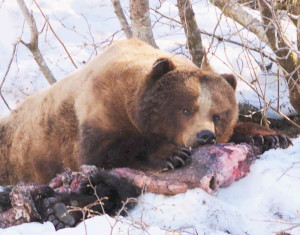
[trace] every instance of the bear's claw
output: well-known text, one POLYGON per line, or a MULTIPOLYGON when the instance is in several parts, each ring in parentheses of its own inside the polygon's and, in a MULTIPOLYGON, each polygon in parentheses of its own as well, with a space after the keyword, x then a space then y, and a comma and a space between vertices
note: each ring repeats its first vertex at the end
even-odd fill
POLYGON ((188 148, 184 147, 180 147, 179 150, 182 152, 180 153, 185 153, 187 157, 191 157, 192 153, 188 148))
POLYGON ((174 150, 172 157, 171 157, 167 160, 167 164, 169 169, 173 170, 176 168, 180 168, 178 167, 184 166, 190 162, 191 162, 191 154, 192 154, 190 150, 184 147, 179 147, 178 149, 174 150))
POLYGON ((180 162, 183 167, 185 164, 184 160, 183 160, 179 157, 178 156, 174 156, 174 159, 180 162))
POLYGON ((249 145, 250 144, 259 147, 262 149, 262 152, 272 149, 275 149, 280 148, 284 149, 290 146, 291 145, 293 145, 292 142, 289 137, 280 134, 278 135, 264 135, 266 136, 260 135, 256 135, 251 137, 249 145))
POLYGON ((167 163, 168 169, 172 170, 176 169, 175 168, 173 164, 170 160, 167 160, 167 163))

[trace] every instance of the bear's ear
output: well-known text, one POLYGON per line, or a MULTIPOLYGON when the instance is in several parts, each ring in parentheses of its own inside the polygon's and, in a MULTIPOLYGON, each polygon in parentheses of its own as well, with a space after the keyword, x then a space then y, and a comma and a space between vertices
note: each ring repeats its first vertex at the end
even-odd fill
POLYGON ((157 80, 161 78, 162 76, 171 71, 175 69, 175 66, 172 61, 167 58, 160 58, 154 63, 150 74, 150 77, 157 80))
POLYGON ((231 86, 235 91, 237 85, 237 81, 234 75, 232 74, 221 74, 221 75, 231 86))

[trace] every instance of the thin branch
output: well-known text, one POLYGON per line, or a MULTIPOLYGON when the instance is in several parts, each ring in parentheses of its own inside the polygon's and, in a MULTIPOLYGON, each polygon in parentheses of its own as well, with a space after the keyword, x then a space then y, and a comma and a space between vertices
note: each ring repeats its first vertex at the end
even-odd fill
MULTIPOLYGON (((200 33, 217 39, 217 40, 226 42, 237 45, 250 50, 257 52, 261 54, 265 57, 269 58, 271 61, 276 62, 276 59, 271 57, 271 55, 264 52, 259 48, 258 48, 244 44, 245 43, 242 43, 225 38, 225 37, 213 34, 201 29, 199 29, 200 33)), ((167 16, 155 9, 151 8, 149 9, 151 10, 163 17, 181 25, 182 25, 180 21, 179 21, 174 18, 167 16)))
POLYGON ((248 26, 248 30, 252 32, 256 35, 264 42, 268 44, 268 40, 265 34, 265 31, 261 21, 255 18, 242 7, 240 5, 232 3, 231 1, 223 0, 210 0, 210 2, 219 8, 224 14, 225 15, 231 18, 240 24, 244 26, 248 26))
POLYGON ((182 25, 182 23, 174 18, 167 16, 157 10, 153 8, 148 8, 158 14, 164 18, 168 19, 177 23, 181 25, 182 25))
POLYGON ((286 169, 280 176, 281 177, 278 177, 276 181, 278 181, 285 175, 286 175, 287 172, 292 169, 295 165, 300 164, 299 160, 298 162, 293 162, 291 166, 286 169))
MULTIPOLYGON (((257 94, 259 98, 264 99, 264 98, 254 87, 239 74, 233 69, 233 67, 228 64, 223 60, 215 54, 214 56, 218 59, 229 68, 230 68, 232 72, 246 84, 251 89, 257 94)), ((300 130, 300 125, 293 121, 287 116, 279 110, 271 105, 270 102, 265 101, 269 108, 271 108, 273 110, 285 119, 291 124, 300 130)))
POLYGON ((17 42, 13 44, 13 51, 9 62, 5 73, 3 77, 2 81, 0 85, 0 95, 5 104, 10 111, 11 109, 4 97, 2 93, 2 89, 5 81, 10 70, 10 68, 12 64, 15 54, 17 46, 19 42, 18 40, 17 42))
POLYGON ((300 78, 299 71, 300 63, 299 52, 294 50, 291 43, 283 33, 281 25, 273 5, 272 1, 262 0, 258 0, 260 10, 262 19, 267 37, 269 42, 268 44, 277 56, 277 60, 281 67, 287 72, 287 76, 285 78, 288 84, 290 96, 290 101, 292 105, 299 114, 300 112, 300 78))
POLYGON ((131 38, 132 38, 133 35, 130 27, 127 20, 122 8, 122 7, 119 0, 111 0, 114 10, 114 11, 118 18, 122 28, 123 29, 125 34, 128 39, 131 38))
MULTIPOLYGON (((217 20, 217 22, 214 28, 212 35, 213 35, 211 39, 211 41, 207 50, 208 53, 210 51, 212 46, 213 46, 214 38, 214 36, 218 27, 221 29, 221 28, 222 27, 219 27, 221 20, 223 16, 224 12, 222 11, 217 20)), ((221 31, 223 35, 224 35, 222 31, 222 29, 221 31)), ((217 49, 217 48, 218 47, 214 48, 217 49)))
POLYGON ((282 235, 286 234, 287 235, 291 233, 286 233, 286 232, 294 229, 300 227, 300 224, 295 224, 297 225, 294 225, 286 229, 280 231, 275 234, 278 235, 282 235))
POLYGON ((49 83, 49 84, 53 84, 57 81, 56 80, 52 73, 43 57, 43 56, 39 49, 38 44, 38 36, 39 34, 37 28, 36 23, 32 15, 29 11, 24 1, 22 0, 16 0, 19 6, 30 29, 31 35, 31 39, 30 43, 26 43, 21 40, 19 41, 28 48, 32 53, 34 57, 34 58, 43 74, 49 83))
POLYGON ((56 38, 62 46, 67 54, 72 63, 77 70, 77 66, 71 56, 63 42, 61 40, 55 32, 50 23, 49 20, 43 12, 37 3, 36 0, 33 0, 35 4, 44 18, 46 20, 49 27, 51 31, 56 38))
POLYGON ((249 30, 255 34, 262 41, 269 45, 275 54, 277 62, 286 74, 285 78, 288 85, 290 96, 290 101, 292 105, 299 114, 300 110, 300 73, 299 68, 300 66, 299 51, 294 49, 292 45, 284 34, 280 22, 278 18, 278 14, 274 8, 273 0, 258 0, 262 21, 260 21, 247 12, 243 7, 230 1, 220 0, 209 0, 216 6, 224 10, 224 14, 244 26, 249 25, 249 30))
POLYGON ((92 32, 91 25, 88 21, 88 20, 84 14, 81 14, 83 18, 84 18, 88 28, 89 34, 91 39, 92 45, 94 49, 94 50, 91 55, 91 57, 94 52, 95 52, 96 56, 98 54, 97 50, 97 46, 93 35, 92 32))
POLYGON ((298 16, 297 23, 297 48, 300 52, 300 16, 298 16))

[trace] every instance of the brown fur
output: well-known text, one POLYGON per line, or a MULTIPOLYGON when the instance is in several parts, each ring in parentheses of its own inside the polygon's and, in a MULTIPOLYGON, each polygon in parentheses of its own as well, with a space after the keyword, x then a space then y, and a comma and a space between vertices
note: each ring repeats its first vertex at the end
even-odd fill
POLYGON ((100 167, 109 168, 122 166, 137 167, 166 167, 162 164, 178 146, 195 146, 197 133, 202 130, 210 130, 216 133, 218 143, 226 142, 230 137, 237 119, 237 104, 232 84, 219 75, 211 71, 197 68, 193 63, 182 58, 154 48, 136 39, 132 39, 115 43, 85 66, 53 86, 26 99, 11 115, 0 120, 0 160, 1 184, 12 184, 19 181, 41 183, 45 183, 58 172, 67 167, 77 170, 79 165, 83 163, 96 165, 100 167), (219 123, 214 123, 212 117, 216 114, 220 115, 219 123), (188 109, 191 113, 190 117, 182 114, 183 109, 188 109))
POLYGON ((245 123, 240 123, 236 124, 235 129, 235 131, 236 135, 240 135, 242 136, 247 135, 251 136, 260 135, 275 135, 276 133, 276 131, 272 130, 267 127, 263 126, 250 122, 243 122, 245 123))

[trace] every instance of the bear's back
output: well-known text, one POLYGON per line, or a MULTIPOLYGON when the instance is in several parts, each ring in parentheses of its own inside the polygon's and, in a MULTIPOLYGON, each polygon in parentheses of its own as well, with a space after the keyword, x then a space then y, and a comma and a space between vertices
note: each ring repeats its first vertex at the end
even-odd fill
POLYGON ((172 54, 155 48, 138 39, 133 38, 129 40, 119 41, 113 44, 96 57, 89 63, 89 67, 94 69, 96 68, 102 71, 106 69, 111 66, 115 69, 127 70, 133 68, 140 69, 136 72, 140 73, 141 70, 146 72, 150 71, 156 60, 163 58, 167 58, 171 60, 175 65, 178 69, 188 70, 193 69, 197 69, 197 66, 190 61, 178 55, 172 54))
POLYGON ((5 127, 9 126, 9 129, 3 129, 3 132, 8 133, 9 137, 0 147, 1 156, 0 161, 0 171, 8 175, 7 170, 19 173, 9 175, 9 179, 3 179, 2 183, 14 183, 19 181, 43 183, 66 166, 76 170, 78 166, 78 151, 80 126, 86 123, 92 123, 104 131, 125 130, 132 129, 132 117, 128 113, 128 104, 134 100, 143 89, 146 78, 156 61, 161 58, 170 58, 177 68, 190 71, 198 69, 193 63, 179 56, 156 49, 137 39, 132 39, 114 43, 86 65, 52 86, 27 98, 20 106, 1 122, 5 127))

